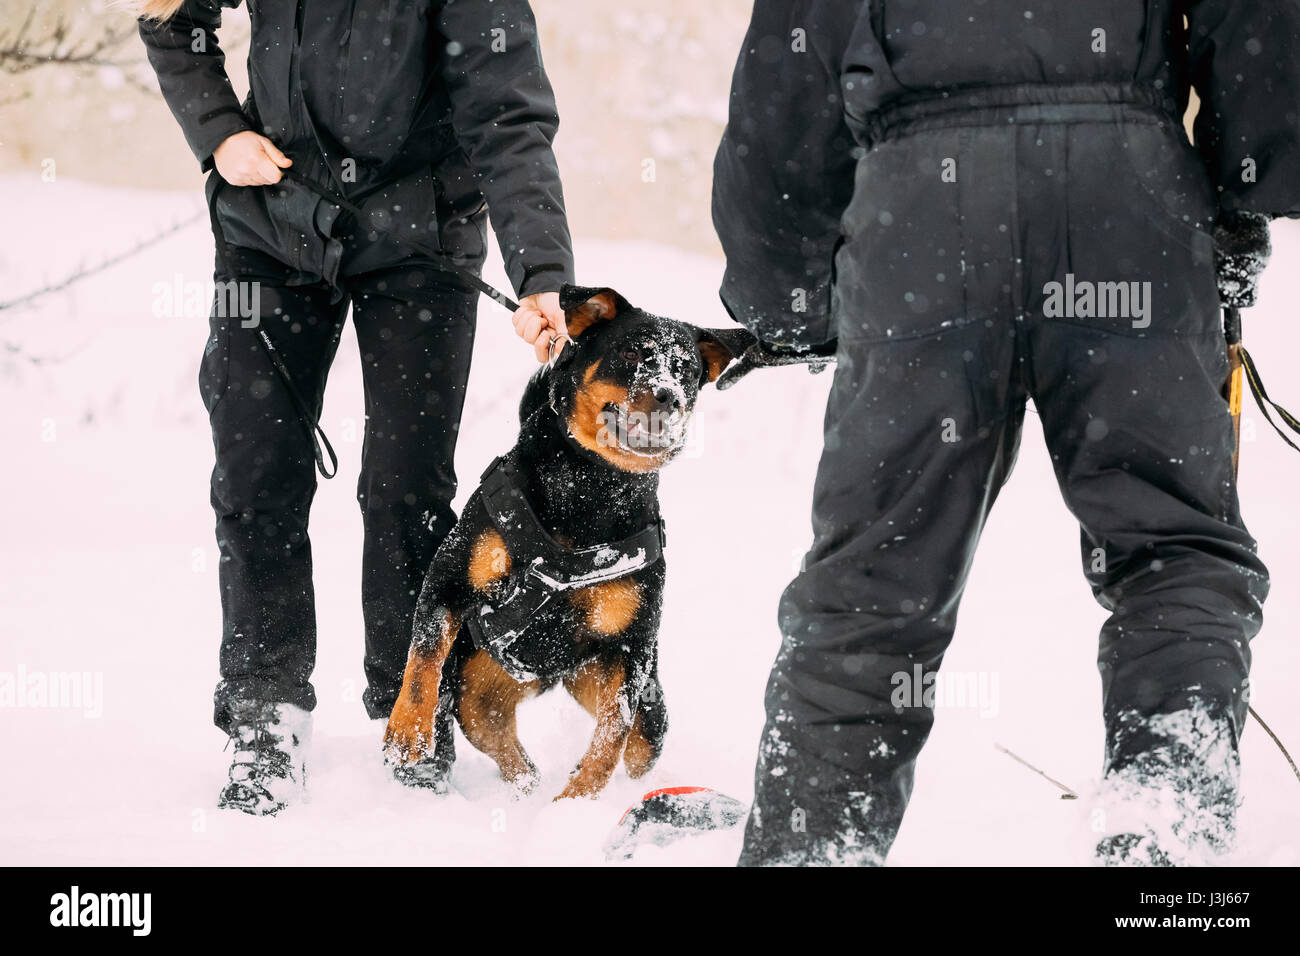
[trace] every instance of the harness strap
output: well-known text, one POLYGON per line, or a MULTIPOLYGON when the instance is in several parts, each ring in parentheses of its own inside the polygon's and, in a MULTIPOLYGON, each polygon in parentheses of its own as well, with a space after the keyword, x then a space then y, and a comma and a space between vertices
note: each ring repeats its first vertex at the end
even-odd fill
POLYGON ((497 457, 484 472, 480 492, 483 504, 517 566, 504 593, 468 616, 465 623, 475 647, 488 653, 498 665, 517 680, 529 681, 540 676, 534 669, 540 666, 547 649, 524 644, 515 650, 540 612, 561 592, 623 577, 661 561, 665 538, 664 524, 661 518, 620 542, 570 550, 554 540, 541 523, 526 496, 523 481, 514 463, 504 456, 497 457))
POLYGON ((526 573, 540 580, 553 590, 569 590, 625 576, 660 560, 666 540, 665 525, 661 517, 622 541, 575 549, 565 547, 554 539, 543 525, 525 494, 523 482, 516 465, 506 456, 498 456, 483 473, 480 490, 486 510, 517 561, 526 555, 533 556, 526 573))

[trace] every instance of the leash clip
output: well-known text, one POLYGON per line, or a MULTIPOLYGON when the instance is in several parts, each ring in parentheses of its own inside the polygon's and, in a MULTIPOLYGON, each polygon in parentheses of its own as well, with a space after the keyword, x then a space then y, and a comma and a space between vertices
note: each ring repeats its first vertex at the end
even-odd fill
POLYGON ((554 367, 555 363, 562 352, 563 345, 560 349, 556 348, 557 343, 562 342, 571 344, 573 340, 567 333, 560 335, 551 335, 548 341, 548 367, 554 367))

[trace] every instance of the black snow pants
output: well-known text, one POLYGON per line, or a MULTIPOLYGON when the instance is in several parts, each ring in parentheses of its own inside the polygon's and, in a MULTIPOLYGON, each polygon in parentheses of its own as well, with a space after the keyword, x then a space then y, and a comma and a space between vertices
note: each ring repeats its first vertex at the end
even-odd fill
MULTIPOLYGON (((476 297, 443 272, 384 245, 347 238, 337 290, 326 283, 287 285, 290 271, 273 258, 249 249, 227 247, 228 267, 218 261, 217 279, 259 283, 259 326, 267 331, 300 392, 319 417, 327 377, 350 305, 362 359, 366 419, 358 493, 364 528, 362 596, 365 631, 365 709, 372 718, 387 718, 398 695, 409 646, 415 602, 432 555, 456 521, 451 505, 457 486, 453 460, 474 340, 476 297)), ((317 701, 310 677, 316 661, 316 627, 308 515, 317 485, 312 446, 285 387, 248 320, 222 317, 214 305, 210 336, 200 370, 200 386, 210 419, 216 454, 210 489, 219 548, 223 629, 220 651, 220 676, 214 697, 216 726, 230 730, 230 702, 240 699, 286 702, 311 710, 317 701)), ((466 223, 483 250, 484 212, 466 223)), ((482 255, 464 265, 481 267, 482 255)))
POLYGON ((880 140, 860 159, 836 264, 834 289, 839 348, 813 502, 814 544, 779 604, 783 643, 767 688, 767 715, 741 864, 883 863, 911 793, 914 764, 932 726, 933 710, 915 697, 898 698, 901 681, 937 670, 952 636, 960 598, 982 526, 1015 460, 1027 399, 1039 413, 1063 499, 1080 524, 1083 570, 1098 602, 1111 613, 1099 640, 1108 775, 1171 743, 1159 731, 1162 716, 1197 713, 1226 726, 1233 758, 1245 715, 1250 640, 1259 629, 1268 578, 1239 515, 1231 458, 1234 437, 1222 387, 1228 370, 1209 231, 1217 202, 1207 174, 1176 120, 1144 106, 1101 103, 977 108, 940 115, 914 106, 882 120, 880 140))

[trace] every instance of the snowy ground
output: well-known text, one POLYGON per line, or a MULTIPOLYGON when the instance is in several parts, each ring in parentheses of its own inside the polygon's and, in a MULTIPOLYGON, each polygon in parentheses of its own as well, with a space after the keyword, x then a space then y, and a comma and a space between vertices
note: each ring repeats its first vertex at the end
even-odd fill
MULTIPOLYGON (((481 864, 598 863, 603 837, 633 797, 656 786, 700 783, 748 799, 765 676, 778 643, 774 605, 809 538, 807 509, 828 379, 785 369, 701 399, 693 447, 664 474, 663 510, 670 526, 669 580, 661 639, 662 674, 672 723, 666 754, 648 781, 632 782, 620 773, 598 802, 550 804, 591 731, 590 719, 559 693, 527 703, 521 713, 521 736, 545 774, 536 797, 512 803, 488 760, 461 741, 452 796, 437 798, 393 785, 379 762, 379 726, 361 708, 360 522, 352 487, 359 459, 362 409, 359 366, 350 330, 333 371, 323 423, 340 452, 342 476, 320 488, 312 521, 320 629, 313 802, 274 821, 213 810, 224 775, 223 737, 209 724, 219 628, 215 547, 206 489, 212 449, 194 378, 206 335, 206 299, 184 314, 154 315, 155 284, 206 282, 211 238, 199 222, 154 249, 22 311, 0 312, 0 499, 7 503, 0 541, 0 674, 78 672, 102 675, 102 699, 82 708, 0 708, 0 862, 92 864, 451 863, 481 864)), ((1080 863, 1083 808, 994 749, 1000 742, 1077 789, 1088 788, 1100 763, 1099 683, 1093 663, 1101 618, 1077 569, 1077 532, 1056 491, 1036 419, 1029 415, 1020 463, 984 535, 946 671, 981 674, 997 692, 994 708, 944 708, 919 766, 916 794, 891 860, 894 865, 1080 863)), ((8 300, 199 209, 197 197, 0 178, 8 229, 0 249, 0 301, 8 300)), ((1264 633, 1256 643, 1256 704, 1283 739, 1300 749, 1300 706, 1292 688, 1300 672, 1300 555, 1294 494, 1300 461, 1261 424, 1244 451, 1244 511, 1276 578, 1264 633)), ((579 241, 579 279, 617 287, 634 302, 700 324, 726 324, 715 295, 721 262, 643 243, 579 241)), ((515 400, 533 363, 496 305, 484 304, 458 468, 467 495, 481 467, 513 441, 515 400)), ((1245 736, 1241 863, 1300 864, 1300 792, 1284 761, 1257 726, 1245 736)), ((1299 353, 1300 230, 1290 224, 1275 231, 1275 266, 1263 283, 1264 306, 1248 315, 1248 340, 1276 396, 1300 404, 1300 386, 1287 364, 1299 353)), ((739 851, 738 831, 638 854, 637 863, 730 865, 739 851)))

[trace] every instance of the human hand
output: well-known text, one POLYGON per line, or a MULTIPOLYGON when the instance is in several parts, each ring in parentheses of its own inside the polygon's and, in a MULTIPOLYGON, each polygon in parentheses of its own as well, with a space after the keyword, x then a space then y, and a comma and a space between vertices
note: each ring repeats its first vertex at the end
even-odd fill
POLYGON ((1271 253, 1269 226, 1271 219, 1266 215, 1244 211, 1234 211, 1222 215, 1214 228, 1216 276, 1222 306, 1234 308, 1247 308, 1256 303, 1256 280, 1267 264, 1271 253))
POLYGON ((538 362, 547 362, 550 357, 550 343, 556 339, 560 340, 556 356, 563 348, 567 334, 564 311, 560 306, 558 292, 545 292, 523 297, 520 301, 520 306, 511 319, 516 333, 534 348, 538 362))
POLYGON ((736 363, 724 371, 715 384, 720 391, 728 389, 750 372, 756 369, 798 364, 807 364, 812 375, 825 370, 835 359, 837 340, 833 340, 805 350, 783 347, 759 341, 745 350, 736 363))
POLYGON ((227 137, 213 153, 213 160, 218 172, 227 183, 234 186, 255 186, 276 184, 281 178, 280 170, 291 166, 292 162, 268 139, 253 131, 245 130, 227 137))

